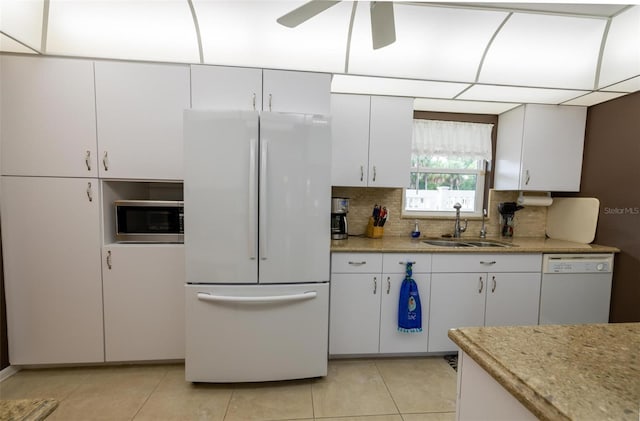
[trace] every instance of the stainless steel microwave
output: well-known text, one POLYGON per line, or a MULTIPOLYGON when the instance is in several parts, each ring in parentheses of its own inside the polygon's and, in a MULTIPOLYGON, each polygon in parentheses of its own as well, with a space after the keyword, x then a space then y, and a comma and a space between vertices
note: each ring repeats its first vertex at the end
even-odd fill
POLYGON ((184 201, 131 200, 115 200, 115 216, 116 240, 124 242, 176 243, 184 243, 184 201))

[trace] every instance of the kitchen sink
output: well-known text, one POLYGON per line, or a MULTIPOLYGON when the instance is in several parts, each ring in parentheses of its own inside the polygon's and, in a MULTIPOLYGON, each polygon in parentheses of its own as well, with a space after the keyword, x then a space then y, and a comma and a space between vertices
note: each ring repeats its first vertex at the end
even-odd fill
POLYGON ((456 241, 452 240, 423 240, 424 243, 435 246, 454 247, 473 247, 472 245, 465 242, 456 241))
POLYGON ((507 248, 512 247, 512 245, 500 242, 488 240, 458 240, 436 239, 428 239, 423 241, 423 243, 430 245, 441 247, 473 247, 486 248, 490 247, 507 248))
POLYGON ((484 240, 480 241, 466 241, 466 243, 471 245, 475 247, 497 247, 508 248, 513 246, 510 244, 492 241, 487 241, 484 240))

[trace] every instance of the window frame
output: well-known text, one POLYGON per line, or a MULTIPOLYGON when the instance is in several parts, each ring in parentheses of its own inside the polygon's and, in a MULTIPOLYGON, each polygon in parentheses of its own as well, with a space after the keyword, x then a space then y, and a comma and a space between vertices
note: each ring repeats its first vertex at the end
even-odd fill
MULTIPOLYGON (((476 186, 474 202, 476 204, 474 212, 465 211, 461 211, 461 216, 472 218, 481 218, 483 214, 485 193, 485 178, 487 173, 488 161, 484 160, 477 160, 479 168, 474 170, 468 169, 417 167, 411 166, 409 169, 409 175, 415 172, 421 174, 463 174, 476 175, 476 186)), ((419 210, 406 210, 407 191, 416 189, 404 188, 402 196, 402 217, 418 218, 451 218, 455 217, 455 208, 449 211, 437 210, 439 211, 419 210)))
MULTIPOLYGON (((494 175, 493 164, 495 160, 497 137, 498 124, 499 122, 497 114, 480 114, 449 112, 418 110, 414 110, 413 119, 430 120, 452 121, 463 122, 493 124, 493 129, 491 134, 492 152, 491 160, 485 161, 484 172, 484 184, 482 185, 484 197, 482 198, 482 202, 485 209, 488 207, 489 191, 493 186, 493 179, 494 175)), ((436 211, 405 211, 406 199, 406 188, 403 188, 402 194, 401 215, 402 218, 421 219, 453 219, 455 216, 455 211, 438 214, 436 211), (410 215, 407 213, 417 213, 417 215, 410 215)), ((475 215, 462 214, 470 219, 481 219, 483 214, 475 215)), ((410 161, 407 168, 412 168, 410 161)), ((411 170, 408 171, 410 177, 411 170)))

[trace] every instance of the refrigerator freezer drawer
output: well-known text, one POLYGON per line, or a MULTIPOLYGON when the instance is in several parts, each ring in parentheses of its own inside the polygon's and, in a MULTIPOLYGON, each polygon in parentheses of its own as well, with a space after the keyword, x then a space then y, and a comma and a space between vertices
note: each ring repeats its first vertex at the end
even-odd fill
POLYGON ((186 285, 186 351, 185 366, 186 380, 193 382, 242 382, 267 381, 327 376, 329 288, 329 283, 310 283, 306 284, 272 285, 186 285))

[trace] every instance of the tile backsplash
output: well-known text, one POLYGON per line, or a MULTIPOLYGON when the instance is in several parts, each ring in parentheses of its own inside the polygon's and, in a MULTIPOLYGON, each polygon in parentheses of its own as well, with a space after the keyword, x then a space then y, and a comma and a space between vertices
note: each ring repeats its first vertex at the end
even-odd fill
MULTIPOLYGON (((332 197, 346 197, 350 199, 350 209, 347 217, 350 235, 361 235, 365 233, 368 219, 371 214, 374 204, 385 205, 389 212, 389 218, 384 227, 384 236, 409 236, 414 227, 416 218, 412 217, 401 218, 402 199, 403 189, 394 188, 332 187, 332 197)), ((544 237, 546 224, 547 208, 528 206, 515 213, 514 237, 544 237)), ((488 237, 499 237, 501 232, 500 223, 500 215, 497 209, 499 202, 515 202, 518 196, 518 191, 499 191, 491 190, 489 195, 488 217, 485 223, 488 237)), ((435 237, 453 233, 454 218, 418 218, 418 222, 422 236, 435 237)), ((474 219, 468 221, 468 228, 462 237, 478 237, 481 229, 481 219, 474 219)))

